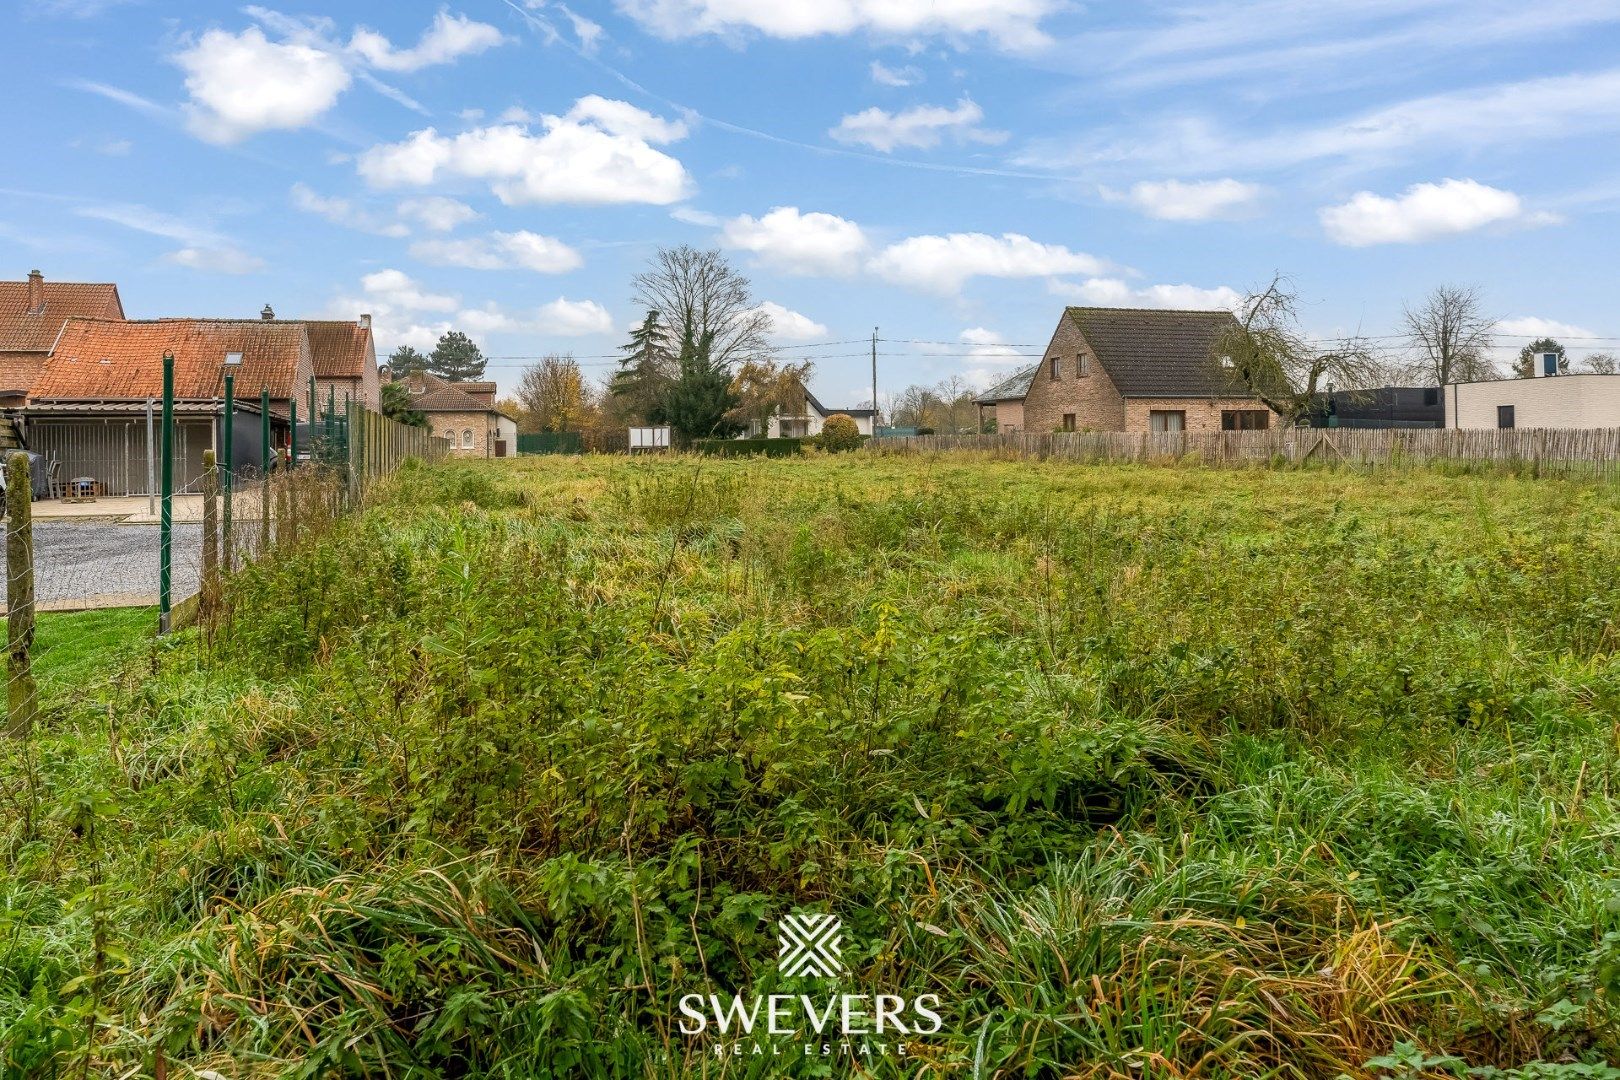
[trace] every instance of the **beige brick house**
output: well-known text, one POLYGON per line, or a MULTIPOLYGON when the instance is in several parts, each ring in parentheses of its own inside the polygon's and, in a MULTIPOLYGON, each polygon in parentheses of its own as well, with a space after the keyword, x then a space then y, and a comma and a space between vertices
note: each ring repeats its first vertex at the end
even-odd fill
POLYGON ((1227 372, 1216 352, 1219 339, 1236 324, 1230 312, 1068 307, 1020 401, 995 402, 998 429, 1038 433, 1067 430, 1199 432, 1262 429, 1270 426, 1274 414, 1227 372), (1016 429, 1005 421, 1016 415, 1016 429))
POLYGON ((517 452, 517 424, 515 419, 500 411, 495 400, 497 388, 494 382, 453 382, 425 372, 415 372, 400 378, 409 388, 412 409, 425 415, 430 434, 448 439, 453 457, 500 457, 515 456, 517 452))

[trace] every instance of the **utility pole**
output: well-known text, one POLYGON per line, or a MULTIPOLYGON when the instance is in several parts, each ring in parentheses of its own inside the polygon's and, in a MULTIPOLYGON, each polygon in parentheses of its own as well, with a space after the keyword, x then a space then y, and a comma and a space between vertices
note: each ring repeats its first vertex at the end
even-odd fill
POLYGON ((872 432, 874 439, 878 434, 878 421, 879 417, 878 408, 877 357, 878 327, 874 327, 872 338, 872 432))

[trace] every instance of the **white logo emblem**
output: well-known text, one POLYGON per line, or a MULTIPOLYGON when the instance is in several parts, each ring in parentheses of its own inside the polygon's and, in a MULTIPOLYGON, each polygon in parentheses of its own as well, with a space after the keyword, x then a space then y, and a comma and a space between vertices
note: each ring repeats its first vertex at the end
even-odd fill
POLYGON ((785 915, 778 924, 779 968, 782 974, 788 976, 806 975, 833 978, 843 973, 841 920, 836 916, 821 914, 785 915))

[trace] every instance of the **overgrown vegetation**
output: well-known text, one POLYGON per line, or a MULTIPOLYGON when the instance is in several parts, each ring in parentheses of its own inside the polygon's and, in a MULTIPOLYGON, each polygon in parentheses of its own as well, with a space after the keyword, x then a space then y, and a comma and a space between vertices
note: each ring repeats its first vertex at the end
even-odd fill
POLYGON ((365 514, 237 575, 227 626, 149 644, 50 706, 40 736, 0 764, 0 1046, 9 1076, 154 1075, 159 1062, 231 1076, 625 1076, 1610 1077, 1620 1052, 1620 881, 1615 877, 1620 736, 1620 490, 1504 477, 1071 466, 839 454, 792 460, 534 458, 404 469, 365 514), (773 920, 793 910, 837 913, 845 925, 846 991, 940 995, 945 1025, 899 1060, 808 1056, 789 1038, 782 1057, 724 1056, 676 1027, 681 994, 826 993, 824 981, 778 975, 773 920))

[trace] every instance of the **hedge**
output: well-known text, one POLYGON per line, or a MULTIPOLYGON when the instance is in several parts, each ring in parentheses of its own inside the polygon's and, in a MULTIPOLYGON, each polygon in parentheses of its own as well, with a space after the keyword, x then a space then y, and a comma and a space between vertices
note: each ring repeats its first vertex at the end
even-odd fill
POLYGON ((800 454, 805 440, 798 438, 754 438, 750 439, 709 439, 695 440, 692 445, 695 452, 715 456, 744 456, 763 455, 769 457, 786 457, 800 454))

